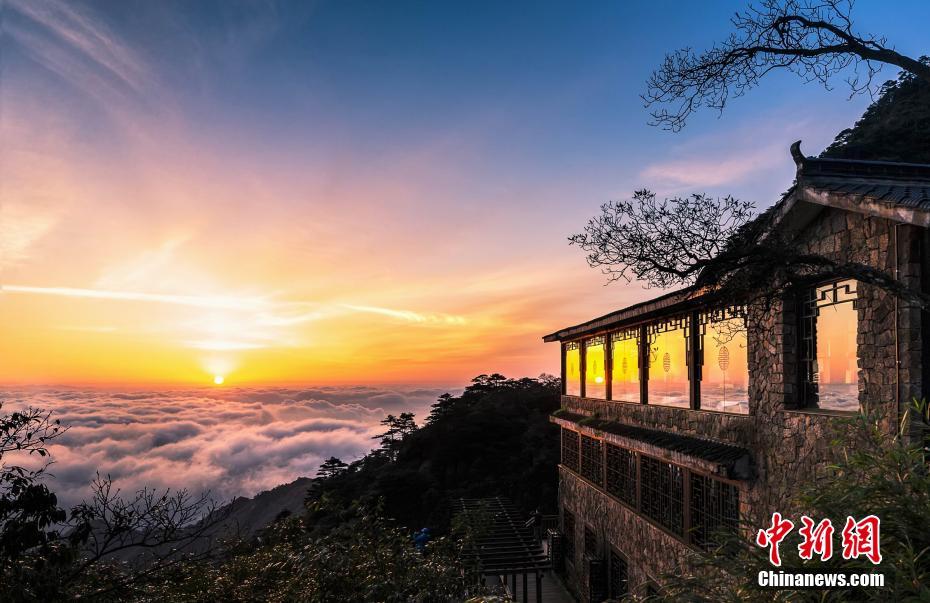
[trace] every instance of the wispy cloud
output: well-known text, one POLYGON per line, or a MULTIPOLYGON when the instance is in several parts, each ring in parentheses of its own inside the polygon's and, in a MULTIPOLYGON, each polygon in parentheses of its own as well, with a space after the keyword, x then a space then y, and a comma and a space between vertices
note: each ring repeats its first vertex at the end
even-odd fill
POLYGON ((367 306, 347 304, 343 306, 348 309, 356 312, 376 314, 414 323, 433 324, 462 325, 466 323, 465 317, 455 315, 430 313, 426 314, 407 310, 400 310, 371 306, 367 306))
POLYGON ((103 290, 66 287, 43 287, 12 285, 0 285, 0 292, 57 296, 79 298, 145 302, 169 304, 205 308, 242 310, 257 309, 263 306, 266 302, 259 298, 243 298, 220 296, 198 296, 137 292, 103 290))
POLYGON ((204 340, 202 341, 190 341, 186 342, 186 346, 195 349, 215 351, 238 351, 258 349, 268 346, 258 343, 239 341, 213 340, 204 340))
MULTIPOLYGON (((367 305, 345 304, 327 304, 305 301, 277 301, 264 297, 242 297, 219 295, 188 295, 65 287, 47 287, 16 285, 1 285, 0 293, 26 294, 115 301, 166 304, 201 308, 250 312, 254 314, 254 323, 263 326, 284 327, 348 313, 359 313, 379 315, 411 323, 457 326, 467 324, 464 316, 442 313, 427 313, 367 305), (309 311, 294 311, 314 305, 319 309, 309 311)), ((203 349, 235 349, 231 347, 207 347, 207 342, 198 342, 203 349)))
POLYGON ((770 169, 772 164, 783 158, 784 149, 782 144, 771 144, 751 149, 736 149, 730 154, 722 154, 715 156, 700 155, 682 159, 659 162, 646 167, 642 173, 642 177, 650 182, 652 187, 691 188, 716 187, 741 181, 754 174, 770 169))
POLYGON ((87 74, 87 65, 103 73, 106 77, 138 93, 142 91, 150 74, 141 59, 102 22, 72 5, 55 0, 9 0, 8 6, 41 27, 47 35, 32 34, 19 27, 13 27, 13 36, 30 51, 34 58, 71 81, 83 85, 87 74))

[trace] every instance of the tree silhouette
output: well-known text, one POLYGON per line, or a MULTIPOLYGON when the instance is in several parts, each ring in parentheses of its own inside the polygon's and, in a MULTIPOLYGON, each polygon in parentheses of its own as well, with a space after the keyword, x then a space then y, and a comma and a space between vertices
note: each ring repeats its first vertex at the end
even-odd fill
POLYGON ((413 413, 405 412, 396 417, 392 414, 388 414, 386 418, 380 421, 380 425, 387 427, 387 430, 383 433, 375 436, 371 439, 378 439, 381 443, 381 448, 391 459, 396 458, 396 453, 400 443, 404 440, 405 437, 417 430, 417 426, 414 420, 415 415, 413 413))
POLYGON ((772 71, 783 69, 795 73, 807 81, 816 81, 829 88, 834 78, 845 72, 852 94, 874 91, 874 80, 883 65, 892 65, 930 83, 930 65, 918 59, 901 54, 883 37, 854 31, 851 15, 853 0, 763 0, 736 14, 731 19, 735 31, 724 41, 699 54, 690 48, 683 48, 667 55, 658 69, 650 76, 643 99, 647 107, 659 107, 652 112, 653 124, 675 131, 680 130, 694 111, 702 107, 723 110, 731 98, 739 97, 758 85, 760 79, 772 71))
POLYGON ((336 457, 331 457, 321 464, 317 472, 317 477, 324 479, 327 479, 338 476, 347 470, 348 465, 336 457))

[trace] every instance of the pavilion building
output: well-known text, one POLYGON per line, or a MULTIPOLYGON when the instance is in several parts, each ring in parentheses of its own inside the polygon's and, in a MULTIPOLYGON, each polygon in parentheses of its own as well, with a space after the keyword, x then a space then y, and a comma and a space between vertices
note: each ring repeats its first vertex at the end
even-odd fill
MULTIPOLYGON (((661 576, 681 563, 688 549, 703 549, 722 526, 736 528, 747 518, 758 527, 832 456, 829 433, 838 419, 857 412, 865 405, 881 413, 890 432, 912 399, 930 396, 930 360, 924 343, 930 324, 926 311, 873 285, 848 279, 818 284, 807 290, 784 295, 751 321, 746 319, 748 310, 736 300, 726 306, 693 288, 677 291, 552 333, 543 340, 561 343, 563 402, 551 420, 562 428, 559 498, 564 566, 569 585, 587 602, 658 589, 661 576)), ((770 226, 802 250, 840 261, 856 262, 880 269, 910 287, 930 293, 930 165, 812 158, 802 156, 798 142, 791 148, 797 167, 796 183, 767 214, 770 226)))

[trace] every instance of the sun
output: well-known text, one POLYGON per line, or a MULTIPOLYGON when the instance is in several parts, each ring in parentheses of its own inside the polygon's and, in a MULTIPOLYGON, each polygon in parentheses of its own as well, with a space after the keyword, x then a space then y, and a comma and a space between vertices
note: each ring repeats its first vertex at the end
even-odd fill
POLYGON ((214 384, 217 385, 221 385, 224 383, 225 379, 222 375, 215 375, 213 379, 214 384))

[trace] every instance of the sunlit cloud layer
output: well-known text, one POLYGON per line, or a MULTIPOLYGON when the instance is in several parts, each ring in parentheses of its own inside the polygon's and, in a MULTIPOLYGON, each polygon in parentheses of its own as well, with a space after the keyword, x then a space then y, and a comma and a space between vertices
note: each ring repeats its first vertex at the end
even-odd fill
POLYGON ((194 492, 210 491, 219 502, 241 495, 247 496, 303 476, 314 476, 321 461, 333 455, 350 462, 378 445, 371 437, 380 432, 378 423, 386 414, 413 411, 421 422, 428 413, 428 408, 445 389, 384 389, 365 387, 341 388, 288 388, 164 391, 159 392, 65 389, 44 390, 26 389, 0 390, 4 413, 25 405, 50 409, 68 430, 53 446, 50 485, 67 507, 85 497, 96 472, 111 476, 124 491, 132 492, 141 487, 187 488, 194 492))

